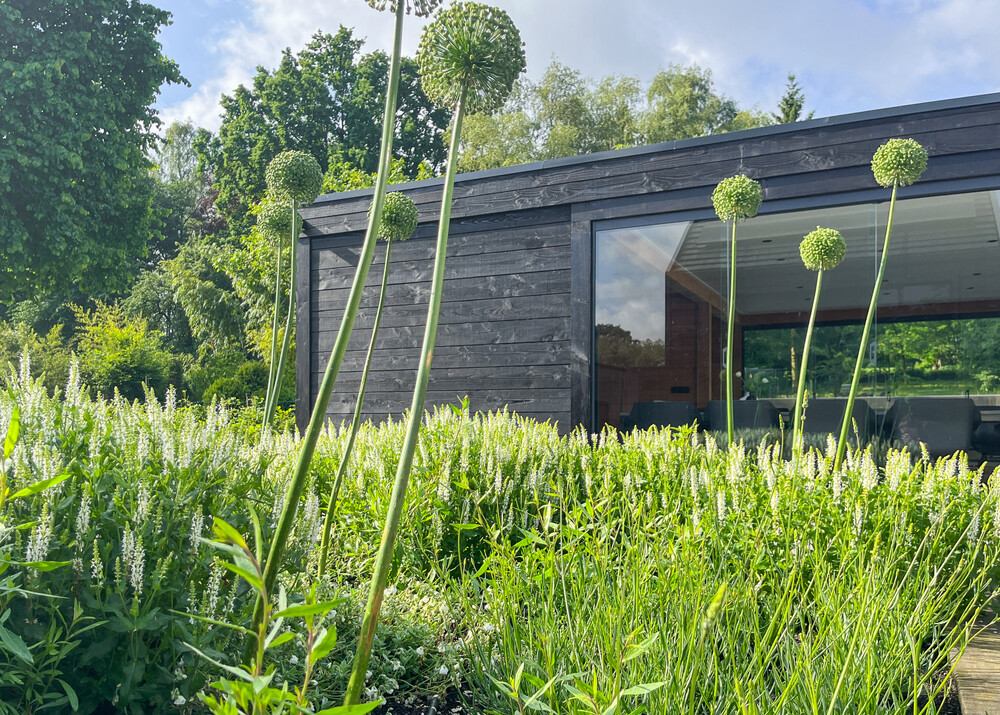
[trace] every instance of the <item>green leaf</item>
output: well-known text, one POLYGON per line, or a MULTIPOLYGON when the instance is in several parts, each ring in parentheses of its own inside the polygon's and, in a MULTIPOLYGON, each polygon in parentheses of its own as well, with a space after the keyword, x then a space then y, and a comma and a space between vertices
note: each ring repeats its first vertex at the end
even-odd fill
POLYGON ((666 680, 661 682, 655 682, 636 685, 628 688, 621 692, 621 696, 636 696, 647 695, 661 688, 667 684, 666 680))
POLYGON ((54 570, 68 565, 73 562, 67 561, 36 561, 34 562, 11 562, 17 565, 34 569, 45 572, 54 570))
POLYGON ((266 643, 266 647, 277 647, 285 643, 294 639, 295 634, 289 631, 286 631, 277 636, 273 641, 266 643))
POLYGON ((250 683, 254 683, 254 677, 249 673, 241 668, 226 665, 210 657, 197 648, 188 643, 183 643, 182 645, 193 651, 207 661, 219 668, 234 675, 244 681, 250 683))
POLYGON ((262 591, 264 586, 263 582, 259 576, 242 567, 232 563, 225 562, 221 565, 227 569, 240 576, 259 591, 262 591))
POLYGON ((322 602, 314 604, 300 604, 291 606, 283 609, 273 614, 275 618, 281 617, 285 618, 294 617, 302 617, 312 615, 325 614, 346 602, 347 598, 341 598, 330 601, 322 602))
POLYGON ((383 699, 374 702, 354 705, 340 706, 332 708, 328 708, 321 711, 316 712, 315 715, 364 715, 372 711, 383 703, 383 699))
POLYGON ((37 482, 16 492, 9 497, 10 500, 27 497, 39 493, 68 479, 71 475, 68 473, 37 482))
POLYGON ((29 650, 21 637, 0 625, 0 643, 15 656, 29 664, 33 664, 33 658, 29 650))
POLYGON ((623 659, 623 662, 628 662, 642 655, 650 649, 659 639, 659 635, 657 634, 648 637, 639 644, 631 647, 623 659))
POLYGON ((337 633, 336 628, 331 627, 320 635, 317 638, 312 650, 311 657, 314 663, 319 661, 326 657, 332 650, 335 646, 337 641, 337 633))
POLYGON ((79 699, 74 689, 62 679, 57 679, 57 681, 63 689, 74 712, 76 712, 79 708, 79 699))
POLYGON ((235 544, 245 551, 250 552, 248 546, 243 538, 237 530, 219 517, 213 517, 213 531, 221 541, 235 544))
POLYGON ((13 408, 7 433, 5 439, 3 449, 3 456, 4 460, 9 459, 15 447, 18 440, 20 429, 20 412, 19 407, 15 404, 13 408))

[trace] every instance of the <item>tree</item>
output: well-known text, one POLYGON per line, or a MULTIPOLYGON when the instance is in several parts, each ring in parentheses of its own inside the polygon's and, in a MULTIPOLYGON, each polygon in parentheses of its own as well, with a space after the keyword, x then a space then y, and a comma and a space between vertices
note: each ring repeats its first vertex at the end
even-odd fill
POLYGON ((151 106, 162 82, 184 82, 175 64, 163 56, 156 36, 171 15, 150 5, 128 0, 90 0, 86 3, 49 0, 4 0, 0 6, 0 107, 0 303, 36 295, 55 285, 74 283, 86 290, 122 287, 134 269, 134 259, 143 253, 151 220, 151 185, 146 181, 149 164, 143 153, 152 143, 151 128, 159 122, 151 106))
POLYGON ((671 64, 666 70, 661 70, 653 79, 647 91, 648 107, 643 117, 643 134, 646 143, 655 143, 703 136, 721 132, 752 128, 771 123, 765 115, 754 111, 741 111, 735 101, 716 93, 711 71, 697 66, 686 67, 671 64))
MULTIPOLYGON (((805 94, 797 82, 794 74, 790 73, 787 78, 786 91, 779 103, 778 112, 771 115, 775 123, 793 123, 801 120, 805 99, 805 94)), ((804 119, 813 119, 814 112, 810 112, 804 119)))
MULTIPOLYGON (((334 158, 349 162, 364 172, 373 172, 377 162, 388 59, 381 51, 360 57, 362 41, 354 38, 351 30, 341 27, 336 35, 317 33, 298 55, 286 48, 279 67, 274 71, 259 67, 251 87, 240 85, 233 94, 222 97, 223 120, 217 135, 201 131, 195 141, 202 171, 210 175, 213 187, 218 193, 216 205, 228 223, 231 235, 248 236, 253 222, 248 210, 265 195, 264 171, 270 160, 283 151, 298 150, 312 154, 325 172, 334 158)), ((421 90, 413 60, 403 60, 393 154, 404 161, 407 178, 415 177, 421 162, 428 161, 435 169, 442 163, 445 151, 442 136, 451 113, 433 107, 421 90)))

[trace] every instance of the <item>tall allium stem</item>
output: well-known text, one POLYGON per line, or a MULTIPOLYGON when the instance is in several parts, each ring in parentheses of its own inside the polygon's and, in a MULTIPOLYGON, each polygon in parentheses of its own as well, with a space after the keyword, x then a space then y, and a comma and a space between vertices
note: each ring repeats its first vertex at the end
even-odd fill
POLYGON ((296 232, 296 225, 295 218, 297 210, 297 201, 291 200, 292 221, 290 250, 289 293, 289 299, 284 332, 279 356, 273 380, 273 384, 269 382, 268 398, 265 404, 265 411, 263 423, 265 427, 269 425, 274 415, 279 397, 289 346, 295 308, 296 288, 296 260, 298 236, 296 232))
MULTIPOLYGON (((280 290, 282 246, 282 240, 279 235, 276 239, 276 271, 273 315, 268 379, 264 407, 265 416, 271 399, 272 387, 274 380, 274 372, 277 361, 277 338, 279 319, 280 290)), ((266 429, 267 419, 266 416, 262 423, 262 427, 266 429)))
MULTIPOLYGON (((401 62, 401 42, 405 3, 399 2, 396 9, 394 39, 384 117, 380 156, 370 220, 353 282, 338 334, 323 378, 286 495, 285 501, 271 545, 264 572, 264 584, 268 592, 272 592, 286 544, 308 476, 310 465, 320 433, 326 420, 326 410, 331 397, 338 372, 346 351, 374 253, 386 190, 389 160, 394 136, 396 108, 401 62)), ((259 623, 263 612, 262 603, 258 600, 253 619, 254 629, 259 623)))
POLYGON ((732 447, 734 440, 734 396, 733 392, 734 372, 733 368, 734 358, 734 340, 736 297, 736 258, 737 254, 736 237, 736 231, 737 219, 732 219, 729 298, 726 361, 726 396, 728 445, 732 447))
POLYGON ((333 519, 338 497, 351 457, 361 421, 361 416, 368 378, 383 311, 388 281, 392 240, 386 243, 383 275, 377 310, 358 392, 356 404, 351 423, 349 436, 343 453, 329 498, 322 532, 317 579, 322 580, 326 571, 333 519))
POLYGON ((867 351, 871 326, 876 312, 879 293, 881 289, 888 255, 894 211, 897 193, 898 183, 893 184, 885 236, 879 268, 875 281, 869 308, 860 343, 838 443, 834 466, 834 470, 839 470, 846 452, 847 440, 853 414, 853 408, 859 384, 862 365, 867 351))
POLYGON ((800 368, 793 424, 793 436, 792 447, 793 451, 800 451, 802 447, 801 443, 803 432, 802 413, 804 408, 805 394, 805 384, 808 360, 821 289, 823 274, 821 269, 817 275, 815 293, 804 343, 800 368))
POLYGON ((459 151, 459 145, 468 88, 464 87, 455 110, 439 224, 434 269, 425 332, 412 403, 408 416, 406 432, 389 504, 386 521, 371 583, 366 611, 362 624, 358 647, 344 705, 358 704, 364 683, 384 591, 390 567, 396 534, 401 518, 412 463, 418 440, 435 341, 443 285, 453 189, 459 151))

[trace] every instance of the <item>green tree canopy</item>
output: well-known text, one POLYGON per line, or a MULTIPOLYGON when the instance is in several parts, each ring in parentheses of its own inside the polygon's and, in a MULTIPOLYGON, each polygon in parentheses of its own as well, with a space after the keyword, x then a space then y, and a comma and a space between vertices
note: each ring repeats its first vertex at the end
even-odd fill
POLYGON ((37 295, 55 285, 79 284, 80 289, 104 291, 123 285, 134 270, 135 258, 144 252, 152 215, 149 163, 144 154, 152 141, 151 128, 158 122, 151 106, 162 82, 183 82, 175 64, 163 56, 156 35, 171 16, 151 5, 127 0, 5 0, 0 5, 0 202, 0 303, 37 295))
MULTIPOLYGON (((326 172, 332 161, 348 161, 362 171, 373 172, 378 158, 382 109, 389 61, 381 51, 361 56, 362 41, 354 38, 351 30, 343 27, 334 35, 317 33, 306 47, 296 55, 286 48, 279 67, 271 71, 260 66, 250 88, 240 85, 233 94, 222 97, 222 123, 217 134, 201 132, 195 142, 202 170, 208 173, 219 196, 216 203, 234 235, 249 235, 253 221, 248 209, 265 195, 264 173, 268 162, 281 151, 298 150, 311 154, 326 172)), ((442 137, 451 113, 433 107, 421 90, 414 61, 405 59, 402 67, 394 155, 403 160, 407 177, 416 177, 420 164, 426 160, 435 168, 443 162, 445 148, 442 137)))
POLYGON ((595 81, 554 60, 537 83, 521 79, 503 111, 492 116, 471 115, 464 121, 460 167, 464 171, 474 171, 553 158, 564 157, 756 127, 772 123, 770 116, 756 110, 743 110, 732 100, 717 93, 710 72, 696 66, 688 67, 673 65, 657 74, 646 89, 636 77, 608 76, 595 81))

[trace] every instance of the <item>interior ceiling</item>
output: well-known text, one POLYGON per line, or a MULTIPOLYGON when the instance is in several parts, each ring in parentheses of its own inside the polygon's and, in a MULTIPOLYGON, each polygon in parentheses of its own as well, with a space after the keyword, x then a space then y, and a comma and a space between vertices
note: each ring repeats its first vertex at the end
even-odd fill
MULTIPOLYGON (((1000 192, 992 191, 902 200, 897 202, 887 268, 879 306, 890 307, 1000 299, 1000 192)), ((808 310, 814 293, 816 274, 802 266, 798 250, 802 236, 819 226, 834 228, 844 234, 848 253, 842 265, 824 274, 820 310, 867 308, 885 229, 888 207, 887 202, 760 216, 740 224, 738 231, 737 310, 743 314, 764 314, 808 310)), ((662 243, 660 264, 665 257, 674 267, 686 270, 722 296, 726 294, 728 236, 725 227, 719 220, 608 231, 649 254, 649 245, 662 243)))

